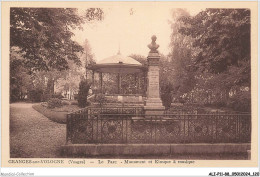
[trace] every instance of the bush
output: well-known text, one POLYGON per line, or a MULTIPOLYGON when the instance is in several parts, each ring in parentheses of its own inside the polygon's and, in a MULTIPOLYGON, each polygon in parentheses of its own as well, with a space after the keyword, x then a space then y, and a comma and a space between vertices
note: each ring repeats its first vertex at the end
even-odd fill
POLYGON ((172 84, 168 83, 164 85, 161 87, 161 97, 163 104, 167 110, 167 108, 170 108, 172 101, 173 97, 172 92, 173 89, 172 84))
POLYGON ((87 99, 89 88, 90 88, 90 84, 88 84, 87 80, 81 80, 81 82, 79 84, 78 100, 78 106, 81 107, 86 107, 87 105, 87 99))
POLYGON ((78 94, 74 94, 74 100, 78 100, 78 94))
POLYGON ((70 105, 72 103, 68 102, 70 101, 62 100, 62 106, 65 105, 70 105))
POLYGON ((78 101, 71 101, 71 105, 78 105, 78 101))
POLYGON ((14 102, 19 100, 20 98, 19 96, 20 92, 19 94, 19 89, 17 88, 10 88, 10 102, 14 102))
POLYGON ((43 101, 43 90, 41 89, 36 89, 29 91, 29 95, 28 95, 30 100, 34 102, 39 102, 43 101))
POLYGON ((57 98, 53 98, 49 99, 48 103, 47 101, 48 108, 52 108, 50 109, 57 107, 61 107, 63 105, 61 100, 57 98))
POLYGON ((250 91, 242 91, 238 93, 231 98, 230 99, 228 102, 228 107, 229 107, 236 111, 245 112, 251 112, 251 96, 250 91))
POLYGON ((56 98, 60 99, 64 98, 61 93, 56 93, 52 95, 52 98, 56 98))
POLYGON ((65 98, 60 94, 62 93, 51 94, 46 91, 44 93, 43 91, 42 101, 46 101, 46 102, 53 98, 57 98, 60 99, 65 98))
POLYGON ((215 106, 219 108, 224 107, 226 107, 227 106, 225 102, 223 101, 217 101, 211 105, 215 106))
POLYGON ((178 102, 183 104, 187 102, 186 101, 185 98, 181 97, 180 97, 176 100, 178 100, 178 102))
POLYGON ((107 101, 107 100, 104 94, 98 93, 100 94, 97 94, 95 98, 95 102, 97 102, 98 103, 100 107, 104 105, 107 101))

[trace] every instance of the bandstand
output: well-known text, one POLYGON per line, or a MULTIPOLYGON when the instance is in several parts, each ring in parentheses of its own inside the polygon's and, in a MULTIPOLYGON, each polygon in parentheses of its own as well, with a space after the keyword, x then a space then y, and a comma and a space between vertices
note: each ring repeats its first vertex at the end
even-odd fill
POLYGON ((139 62, 131 57, 128 57, 124 56, 119 52, 118 51, 117 55, 111 56, 102 60, 99 61, 95 64, 90 65, 86 68, 92 71, 92 84, 94 87, 98 87, 98 89, 94 89, 97 93, 101 93, 105 95, 106 97, 110 97, 114 98, 119 102, 127 102, 131 100, 132 101, 142 103, 144 100, 145 95, 146 97, 146 86, 147 80, 146 82, 147 74, 147 66, 143 65, 139 62), (110 94, 112 93, 106 93, 104 90, 104 74, 108 74, 106 73, 116 75, 117 81, 117 88, 116 93, 110 94), (123 77, 128 74, 130 74, 134 77, 135 83, 135 89, 134 93, 125 93, 122 89, 122 77, 123 77), (99 78, 98 81, 100 83, 96 83, 95 77, 98 73, 99 78), (143 87, 141 87, 141 83, 143 83, 143 87))

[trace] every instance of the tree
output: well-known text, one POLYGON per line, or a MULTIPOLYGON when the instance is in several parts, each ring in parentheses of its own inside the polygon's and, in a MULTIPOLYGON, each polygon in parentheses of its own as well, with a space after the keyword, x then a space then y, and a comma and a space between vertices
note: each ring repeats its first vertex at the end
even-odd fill
POLYGON ((192 60, 193 56, 197 49, 193 47, 192 46, 193 40, 191 37, 184 35, 180 33, 179 32, 180 29, 186 25, 179 19, 186 17, 187 18, 191 15, 184 9, 175 9, 172 14, 172 18, 171 27, 172 31, 171 36, 171 42, 169 46, 171 50, 169 58, 170 60, 168 66, 170 66, 171 71, 170 75, 171 79, 168 79, 170 82, 173 88, 175 100, 179 98, 183 95, 191 91, 194 87, 196 83, 195 80, 195 75, 192 64, 192 60))
POLYGON ((81 80, 81 82, 79 84, 78 100, 78 105, 81 107, 86 107, 87 103, 87 99, 88 93, 90 86, 86 80, 81 80))
POLYGON ((90 22, 91 21, 102 21, 104 18, 104 11, 100 8, 88 8, 85 13, 86 20, 90 22))
POLYGON ((163 104, 166 108, 170 108, 173 98, 174 94, 173 78, 174 80, 173 68, 172 64, 170 61, 168 56, 164 56, 163 54, 159 54, 161 55, 159 62, 159 76, 160 90, 160 94, 163 104))
POLYGON ((27 73, 29 72, 27 68, 23 67, 23 59, 20 54, 18 48, 11 48, 10 59, 10 100, 11 102, 19 100, 23 100, 27 94, 27 93, 31 88, 31 80, 32 82, 30 75, 27 73))
MULTIPOLYGON (((194 17, 187 17, 180 19, 185 23, 185 27, 182 27, 179 31, 185 35, 190 36, 194 39, 193 46, 201 49, 194 58, 194 66, 199 70, 217 74, 229 71, 230 67, 238 67, 246 69, 240 72, 242 72, 249 78, 250 72, 248 72, 251 57, 250 52, 250 10, 246 9, 206 9, 194 17)), ((246 83, 249 87, 250 79, 246 79, 239 73, 239 77, 241 77, 237 83, 246 83)))
POLYGON ((93 55, 92 50, 88 40, 86 38, 84 44, 84 45, 83 49, 84 47, 84 52, 82 56, 83 57, 82 59, 82 63, 84 63, 83 66, 84 66, 86 71, 85 70, 86 74, 86 79, 88 79, 88 75, 92 73, 89 72, 91 71, 87 69, 88 66, 94 64, 95 62, 94 57, 94 53, 93 55))
POLYGON ((77 9, 67 8, 11 8, 10 17, 10 45, 11 47, 15 46, 20 48, 25 61, 24 65, 32 70, 30 71, 44 70, 48 71, 50 68, 59 70, 68 69, 68 60, 71 60, 80 65, 80 61, 77 55, 78 52, 82 52, 83 48, 76 42, 70 38, 74 35, 70 30, 79 27, 83 20, 77 13, 77 9))
POLYGON ((170 107, 173 100, 178 100, 183 95, 191 91, 195 84, 194 73, 192 69, 191 62, 192 54, 193 50, 191 37, 186 36, 180 33, 179 34, 179 29, 185 24, 178 19, 184 16, 189 16, 189 13, 184 9, 176 9, 172 12, 171 31, 172 29, 171 37, 171 41, 169 45, 171 51, 168 56, 161 55, 160 64, 160 86, 161 96, 163 103, 166 108, 170 107))
POLYGON ((67 70, 63 72, 64 74, 56 80, 55 85, 56 83, 55 89, 58 93, 62 93, 62 92, 66 95, 72 95, 78 92, 79 86, 79 84, 82 76, 83 78, 84 74, 84 69, 83 71, 82 67, 78 67, 77 65, 72 62, 70 62, 70 69, 67 70))
MULTIPOLYGON (((192 65, 196 71, 196 80, 200 83, 195 87, 203 92, 208 91, 212 92, 211 96, 225 104, 228 103, 231 93, 245 92, 245 90, 250 90, 250 71, 250 60, 251 56, 250 51, 250 10, 246 9, 207 9, 194 16, 183 17, 179 20, 185 24, 179 31, 182 34, 193 38, 192 46, 199 49, 193 53, 194 57, 192 57, 192 65)), ((244 94, 248 96, 249 94, 244 94)))
POLYGON ((81 24, 85 22, 88 23, 95 20, 104 19, 104 14, 101 8, 95 8, 87 9, 83 16, 80 16, 75 8, 10 8, 10 50, 15 49, 17 54, 21 59, 17 60, 11 52, 11 59, 10 66, 11 72, 10 76, 11 100, 14 98, 20 98, 24 97, 21 91, 28 92, 28 88, 24 89, 25 88, 21 83, 25 84, 28 81, 27 85, 31 87, 29 90, 35 93, 44 93, 52 96, 54 92, 54 84, 61 78, 66 76, 69 72, 63 71, 69 69, 74 63, 79 66, 81 65, 79 54, 83 52, 83 47, 76 42, 72 40, 73 32, 74 29, 81 28, 81 24), (31 78, 30 82, 27 78, 31 78))

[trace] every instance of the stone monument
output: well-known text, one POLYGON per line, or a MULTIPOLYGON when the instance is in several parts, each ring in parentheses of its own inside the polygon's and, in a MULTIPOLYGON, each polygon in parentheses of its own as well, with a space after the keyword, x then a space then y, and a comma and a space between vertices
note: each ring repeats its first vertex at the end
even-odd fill
POLYGON ((152 41, 151 44, 148 45, 148 47, 150 50, 150 51, 147 58, 148 62, 148 72, 147 76, 148 80, 147 89, 147 100, 146 100, 144 108, 145 112, 145 116, 148 117, 154 115, 162 115, 165 109, 165 108, 162 103, 160 96, 159 83, 159 64, 160 56, 158 51, 159 45, 155 43, 157 38, 155 35, 151 37, 152 41))

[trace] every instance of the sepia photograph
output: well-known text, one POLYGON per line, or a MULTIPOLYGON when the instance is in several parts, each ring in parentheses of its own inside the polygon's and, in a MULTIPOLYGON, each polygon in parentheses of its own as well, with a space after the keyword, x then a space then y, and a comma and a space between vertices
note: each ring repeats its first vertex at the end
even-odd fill
POLYGON ((94 159, 97 166, 104 161, 108 164, 135 165, 150 164, 145 160, 154 159, 153 165, 169 165, 176 162, 182 165, 193 164, 197 160, 236 160, 251 161, 253 119, 252 112, 252 74, 252 10, 246 7, 232 8, 193 5, 181 6, 167 5, 162 2, 139 2, 118 3, 106 2, 101 5, 48 7, 42 6, 14 6, 9 8, 8 44, 9 52, 8 94, 9 104, 8 133, 9 159, 68 159, 71 164, 85 163, 86 159, 94 159))

